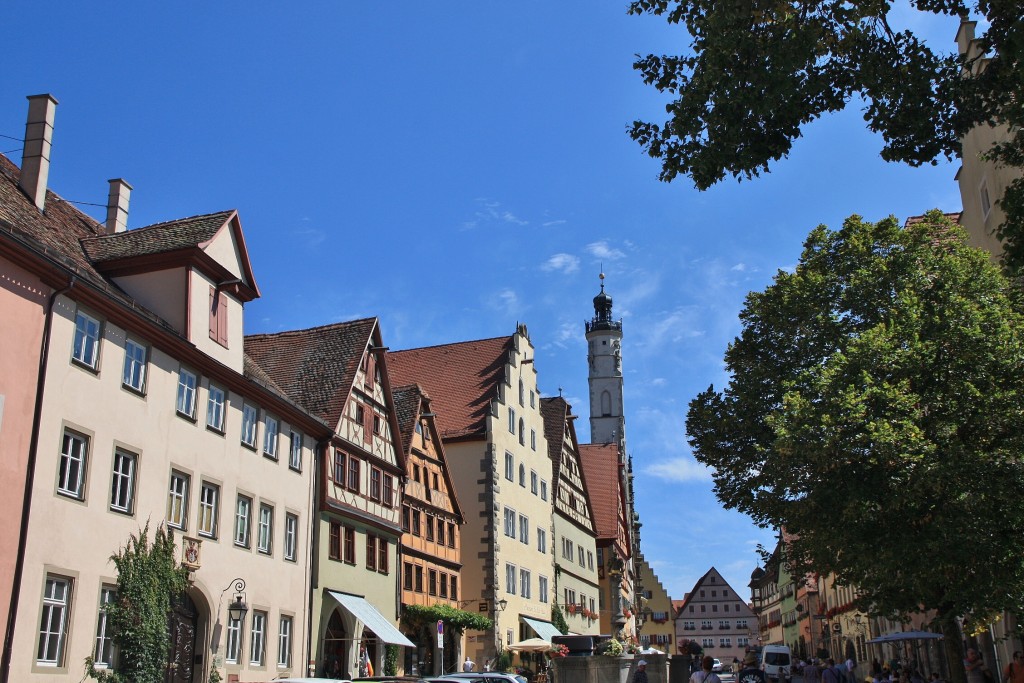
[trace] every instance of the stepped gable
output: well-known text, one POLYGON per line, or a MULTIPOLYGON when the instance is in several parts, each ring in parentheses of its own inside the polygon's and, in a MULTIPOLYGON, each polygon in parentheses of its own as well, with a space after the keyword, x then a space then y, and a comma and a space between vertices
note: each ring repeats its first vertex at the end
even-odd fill
POLYGON ((616 539, 618 535, 618 512, 619 508, 618 475, 618 448, 616 444, 580 444, 580 459, 591 503, 596 533, 599 539, 616 539))
POLYGON ((389 372, 395 385, 419 384, 429 395, 441 438, 446 440, 484 438, 491 400, 496 397, 499 383, 504 381, 505 369, 513 343, 513 336, 495 338, 413 349, 388 353, 387 358, 389 372))
POLYGON ((245 353, 259 366, 275 385, 279 387, 296 403, 333 426, 338 424, 362 358, 370 342, 377 323, 376 317, 300 330, 271 334, 246 335, 244 342, 245 353))

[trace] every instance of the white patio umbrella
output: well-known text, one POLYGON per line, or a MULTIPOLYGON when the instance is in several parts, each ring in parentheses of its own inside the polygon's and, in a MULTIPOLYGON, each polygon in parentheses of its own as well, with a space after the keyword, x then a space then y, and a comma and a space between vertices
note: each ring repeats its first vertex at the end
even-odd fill
POLYGON ((507 646, 507 649, 516 652, 544 652, 552 649, 552 643, 541 638, 535 637, 518 642, 507 646))

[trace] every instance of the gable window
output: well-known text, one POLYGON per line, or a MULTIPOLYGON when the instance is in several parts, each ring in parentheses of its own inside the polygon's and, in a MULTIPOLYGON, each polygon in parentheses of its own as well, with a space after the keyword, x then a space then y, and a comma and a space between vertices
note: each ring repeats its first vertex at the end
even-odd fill
POLYGON ((273 524, 273 507, 265 503, 261 503, 259 512, 258 535, 258 541, 257 548, 260 553, 268 554, 272 553, 273 524))
POLYGON ((136 455, 120 449, 115 449, 111 486, 110 508, 116 511, 130 514, 133 510, 136 461, 136 455))
POLYGON ((72 359, 93 370, 97 369, 100 331, 100 322, 78 310, 76 317, 76 323, 72 359))
POLYGON ((203 481, 201 485, 200 499, 199 502, 198 531, 199 535, 215 539, 217 532, 218 509, 219 499, 219 487, 215 484, 203 481))
POLYGON ((290 513, 286 513, 284 536, 284 559, 291 561, 296 561, 298 519, 297 515, 290 513))
POLYGON ((236 504, 235 523, 234 542, 237 546, 248 548, 250 544, 251 512, 251 507, 252 503, 251 499, 245 496, 239 495, 236 504))
POLYGON ((354 457, 349 457, 348 478, 348 484, 347 488, 355 492, 360 492, 360 461, 354 457))
POLYGON ((54 667, 63 665, 67 631, 67 620, 72 584, 70 579, 47 574, 43 598, 36 661, 38 665, 54 667))
POLYGON ((223 293, 211 285, 209 298, 210 304, 209 331, 209 338, 222 346, 228 347, 228 319, 227 296, 223 293))
POLYGON ((277 419, 267 415, 265 417, 265 426, 263 444, 263 451, 264 455, 276 460, 278 451, 278 442, 279 424, 277 419))
POLYGON ((243 404, 243 415, 241 433, 241 443, 251 448, 255 448, 256 444, 256 438, 258 414, 256 407, 249 404, 243 404))
POLYGON ((294 470, 301 471, 302 467, 302 448, 303 438, 301 434, 291 430, 289 440, 290 448, 289 467, 294 470))
POLYGON ((224 431, 225 401, 225 392, 220 388, 210 383, 208 390, 207 415, 207 427, 221 433, 224 431))
POLYGON ((514 456, 510 452, 506 451, 505 454, 505 478, 510 481, 514 481, 514 470, 515 472, 514 456))
POLYGON ((195 374, 183 368, 179 369, 179 375, 177 391, 176 408, 178 414, 193 420, 195 416, 196 388, 197 379, 195 374))
POLYGON ((344 486, 345 481, 346 463, 346 456, 341 450, 335 449, 335 457, 333 478, 337 486, 344 486))
POLYGON ((167 510, 167 521, 168 525, 182 530, 186 529, 188 506, 188 493, 190 477, 186 474, 172 470, 170 479, 167 510))
POLYGON ((126 387, 140 393, 144 392, 146 372, 146 362, 147 348, 131 339, 125 339, 125 354, 122 377, 122 383, 126 387))

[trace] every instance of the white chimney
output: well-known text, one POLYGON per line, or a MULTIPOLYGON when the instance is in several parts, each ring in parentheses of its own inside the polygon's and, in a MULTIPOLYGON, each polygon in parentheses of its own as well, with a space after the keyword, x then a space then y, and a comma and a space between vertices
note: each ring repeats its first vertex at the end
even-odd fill
POLYGON ((107 234, 120 233, 127 230, 127 221, 130 195, 133 188, 122 178, 108 180, 110 187, 107 206, 107 213, 105 225, 107 234))
POLYGON ((44 211, 49 169, 54 114, 57 100, 47 93, 28 97, 29 107, 19 185, 34 203, 40 211, 44 211))

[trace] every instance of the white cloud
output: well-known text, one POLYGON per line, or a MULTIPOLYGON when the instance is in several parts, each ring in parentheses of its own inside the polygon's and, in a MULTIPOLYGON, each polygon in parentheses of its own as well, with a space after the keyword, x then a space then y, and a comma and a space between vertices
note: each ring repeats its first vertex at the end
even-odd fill
POLYGON ((643 472, 666 480, 682 482, 699 481, 711 481, 711 470, 688 457, 680 457, 655 463, 643 468, 643 472))
POLYGON ((550 227, 567 224, 569 222, 561 218, 560 219, 552 220, 544 222, 541 225, 544 227, 550 227))
POLYGON ((527 225, 530 223, 528 221, 522 220, 517 217, 509 211, 504 211, 501 215, 501 220, 507 223, 510 223, 518 225, 527 225))
POLYGON ((732 271, 740 272, 744 272, 747 268, 746 264, 742 263, 738 263, 731 268, 732 271))
POLYGON ((596 258, 611 261, 617 260, 625 258, 626 254, 622 251, 616 248, 611 247, 606 239, 600 241, 591 243, 586 246, 586 251, 596 258))
POLYGON ((542 270, 547 272, 558 271, 566 274, 570 274, 579 270, 579 258, 571 254, 565 253, 558 253, 551 256, 541 267, 542 270))
POLYGON ((667 379, 662 377, 658 377, 651 380, 651 385, 658 387, 662 386, 666 386, 668 383, 667 379))

